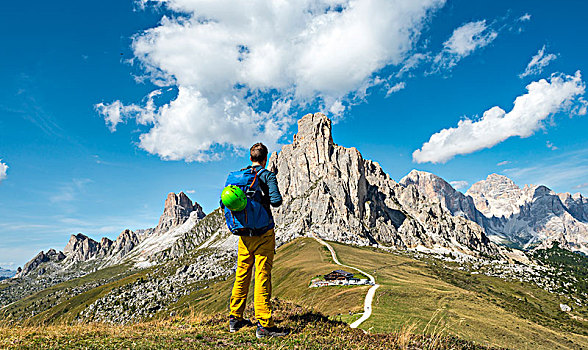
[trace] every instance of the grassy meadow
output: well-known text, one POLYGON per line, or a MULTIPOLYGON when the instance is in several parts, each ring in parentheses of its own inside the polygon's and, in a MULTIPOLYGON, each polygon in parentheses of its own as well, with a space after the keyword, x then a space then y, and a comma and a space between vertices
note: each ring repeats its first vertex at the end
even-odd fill
MULTIPOLYGON (((571 349, 588 348, 588 329, 585 319, 559 311, 559 297, 526 283, 514 282, 447 268, 448 263, 432 259, 421 261, 402 253, 331 243, 342 263, 355 266, 373 275, 380 286, 375 295, 372 317, 360 326, 363 330, 352 330, 346 325, 360 316, 368 286, 345 286, 308 288, 312 278, 339 268, 332 260, 327 249, 310 237, 292 241, 277 250, 272 277, 275 314, 278 324, 291 329, 293 334, 281 340, 256 340, 253 327, 233 335, 227 332, 228 301, 234 277, 222 278, 209 282, 206 287, 184 296, 151 321, 122 326, 99 324, 76 324, 72 322, 83 308, 115 287, 146 276, 148 269, 64 300, 28 321, 19 325, 0 324, 0 348, 67 348, 71 349, 118 348, 203 348, 215 347, 321 349, 326 347, 337 348, 459 349, 498 348, 525 349, 571 349)), ((12 306, 16 310, 27 309, 47 298, 47 292, 39 292, 12 306)), ((253 318, 252 302, 248 304, 246 317, 253 318)))

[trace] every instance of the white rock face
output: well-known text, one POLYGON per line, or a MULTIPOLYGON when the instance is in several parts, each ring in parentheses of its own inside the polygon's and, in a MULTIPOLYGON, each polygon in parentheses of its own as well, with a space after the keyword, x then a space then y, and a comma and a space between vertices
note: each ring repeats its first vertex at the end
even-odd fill
POLYGON ((466 195, 472 197, 475 205, 478 210, 488 217, 509 217, 514 214, 519 213, 521 205, 528 201, 529 193, 522 191, 512 180, 505 176, 496 174, 490 174, 486 180, 480 181, 474 184, 467 190, 466 195))
POLYGON ((63 251, 68 261, 74 262, 85 261, 96 256, 97 253, 100 249, 100 244, 92 239, 80 233, 76 235, 71 235, 70 239, 63 251))
POLYGON ((361 245, 382 244, 401 248, 442 247, 473 253, 490 253, 498 250, 490 243, 480 226, 464 218, 455 217, 445 208, 421 195, 418 188, 412 184, 405 186, 398 184, 387 175, 378 164, 369 160, 364 160, 357 149, 338 146, 333 141, 331 133, 331 122, 323 113, 305 115, 298 123, 298 132, 294 137, 293 143, 282 147, 280 153, 272 153, 267 168, 275 173, 284 199, 283 205, 274 211, 277 227, 277 238, 281 243, 312 232, 325 239, 361 245))
POLYGON ((522 188, 518 187, 513 181, 502 175, 492 174, 485 180, 476 183, 465 193, 473 198, 477 209, 490 219, 484 227, 491 237, 494 235, 529 248, 536 246, 549 246, 554 241, 560 242, 561 246, 573 250, 588 252, 588 225, 586 221, 586 199, 579 194, 571 195, 567 193, 557 194, 545 186, 539 185, 526 185, 522 188))
POLYGON ((431 173, 416 170, 412 170, 409 174, 400 180, 400 184, 406 187, 412 184, 417 187, 420 193, 430 201, 439 202, 443 207, 451 212, 455 216, 460 216, 475 222, 484 228, 486 217, 477 209, 471 196, 467 196, 453 188, 450 184, 440 177, 431 173))

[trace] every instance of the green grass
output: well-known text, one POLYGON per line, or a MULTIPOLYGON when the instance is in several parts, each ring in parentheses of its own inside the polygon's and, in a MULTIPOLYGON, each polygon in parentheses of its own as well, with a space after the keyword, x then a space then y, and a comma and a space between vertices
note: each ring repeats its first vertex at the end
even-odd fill
MULTIPOLYGON (((363 310, 363 302, 368 286, 344 286, 313 288, 308 287, 312 278, 332 271, 340 267, 332 262, 330 255, 325 252, 324 247, 312 239, 298 239, 279 248, 276 255, 272 275, 272 295, 281 299, 285 299, 329 316, 359 312, 363 310)), ((228 303, 234 279, 234 274, 229 278, 210 285, 207 289, 200 290, 181 298, 166 312, 175 311, 187 313, 189 309, 202 310, 208 310, 214 312, 228 312, 228 303)), ((250 290, 249 299, 252 300, 253 282, 250 290)))
POLYGON ((342 263, 356 266, 373 275, 381 286, 376 293, 372 316, 361 327, 376 332, 388 332, 397 330, 407 324, 415 324, 417 332, 428 331, 441 332, 486 345, 519 349, 575 349, 588 346, 588 337, 583 335, 586 331, 587 322, 578 322, 562 312, 556 312, 559 307, 558 297, 526 283, 510 282, 497 278, 446 269, 434 264, 415 260, 405 255, 385 252, 369 248, 360 248, 332 243, 342 263), (526 308, 524 296, 530 301, 526 308))
POLYGON ((365 334, 361 330, 349 328, 345 323, 332 320, 320 314, 294 304, 277 301, 274 305, 276 323, 291 332, 284 338, 256 339, 254 327, 247 327, 235 333, 229 333, 226 315, 221 313, 207 316, 192 314, 188 316, 124 326, 117 326, 101 324, 85 324, 70 326, 51 326, 43 328, 19 327, 0 327, 0 348, 13 349, 209 349, 227 348, 236 349, 401 349, 439 349, 470 350, 486 348, 455 338, 436 335, 413 334, 410 328, 387 334, 365 334))
MULTIPOLYGON (((397 339, 401 333, 417 337, 427 333, 426 339, 463 339, 471 349, 475 343, 486 346, 520 349, 569 349, 588 348, 587 324, 580 314, 566 314, 559 310, 560 296, 545 291, 527 283, 511 282, 498 278, 472 274, 447 267, 448 263, 432 260, 419 261, 407 254, 384 251, 366 247, 355 247, 331 242, 342 263, 357 267, 374 276, 381 287, 376 291, 372 316, 360 327, 376 335, 368 339, 397 339)), ((299 333, 285 343, 276 342, 258 343, 251 335, 251 331, 242 337, 232 338, 221 332, 221 326, 209 328, 210 323, 190 324, 191 333, 175 327, 170 317, 170 311, 184 319, 197 315, 222 323, 228 312, 228 301, 234 280, 233 276, 201 283, 204 288, 182 297, 156 318, 162 325, 160 338, 155 337, 159 330, 147 331, 152 323, 122 327, 120 332, 128 335, 116 335, 105 325, 96 327, 96 333, 86 333, 73 343, 79 348, 118 347, 165 348, 184 347, 231 346, 255 348, 262 345, 271 348, 322 348, 327 340, 317 330, 324 326, 307 323, 299 333)), ((300 312, 310 313, 316 322, 336 328, 338 332, 350 329, 342 323, 351 323, 361 316, 364 298, 369 286, 347 286, 307 288, 311 279, 341 267, 333 263, 328 249, 310 238, 300 238, 277 249, 272 275, 273 295, 278 305, 276 315, 289 325, 295 325, 300 312), (297 311, 286 316, 280 305, 294 303, 297 311)), ((32 321, 40 323, 70 323, 84 307, 117 286, 132 282, 148 271, 144 271, 71 298, 37 316, 32 321)), ((334 333, 333 347, 367 347, 365 340, 344 333, 334 333), (351 343, 338 342, 348 336, 351 343)), ((47 340, 50 336, 41 332, 26 338, 47 340)), ((175 272, 175 264, 159 269, 159 273, 175 272)), ((57 336, 56 349, 67 340, 67 336, 57 336)), ((250 301, 246 316, 253 317, 250 301)))
MULTIPOLYGON (((575 320, 560 311, 558 297, 527 283, 509 282, 499 278, 471 274, 444 268, 435 259, 427 262, 416 260, 408 255, 387 252, 370 248, 360 248, 331 242, 342 263, 355 266, 373 275, 381 286, 376 293, 372 317, 360 327, 375 333, 396 332, 411 324, 415 332, 441 333, 456 336, 474 342, 491 346, 521 349, 571 349, 588 346, 586 323, 575 320)), ((335 287, 307 288, 310 279, 341 267, 332 263, 329 251, 311 238, 302 238, 289 243, 278 249, 273 272, 273 295, 281 300, 290 300, 328 316, 332 319, 350 323, 359 318, 368 286, 358 287, 335 287)), ((175 306, 178 311, 194 310, 198 312, 226 312, 231 289, 234 279, 230 278, 181 299, 175 306)))

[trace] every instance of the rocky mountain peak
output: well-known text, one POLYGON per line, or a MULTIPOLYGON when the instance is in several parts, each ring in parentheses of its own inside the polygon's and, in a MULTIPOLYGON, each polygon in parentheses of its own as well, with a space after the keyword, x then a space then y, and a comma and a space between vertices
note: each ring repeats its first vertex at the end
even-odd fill
POLYGON ((298 236, 306 235, 311 232, 330 240, 363 245, 376 243, 404 248, 430 247, 452 247, 464 250, 489 252, 495 249, 488 241, 479 225, 462 218, 457 218, 437 204, 427 202, 414 185, 403 187, 390 178, 376 162, 365 160, 357 149, 339 146, 333 142, 331 122, 323 113, 305 115, 298 123, 298 131, 292 144, 283 146, 280 152, 271 155, 267 168, 275 173, 284 199, 283 205, 274 210, 277 226, 277 240, 283 242, 298 236), (458 242, 459 247, 452 242, 458 242))
POLYGON ((126 228, 117 238, 114 244, 113 248, 108 255, 121 257, 125 255, 133 249, 137 245, 140 243, 139 237, 132 231, 126 228))
POLYGON ((205 215, 201 206, 197 203, 193 203, 185 193, 181 192, 178 194, 172 192, 168 194, 165 202, 163 214, 161 216, 158 224, 155 230, 157 232, 163 232, 167 231, 171 228, 181 225, 189 218, 192 212, 196 211, 198 218, 203 218, 205 215))
POLYGON ((100 247, 100 243, 97 242, 81 233, 75 235, 72 234, 69 241, 62 252, 67 256, 68 260, 74 261, 74 262, 87 260, 96 254, 100 247))
POLYGON ((569 193, 561 193, 557 195, 573 217, 580 221, 584 222, 588 222, 588 198, 583 197, 580 193, 576 193, 572 195, 569 193))
POLYGON ((410 183, 419 183, 433 185, 443 186, 447 185, 451 186, 447 182, 440 177, 434 174, 427 172, 414 169, 411 172, 401 179, 399 183, 406 185, 410 183))
POLYGON ((507 176, 495 173, 493 173, 488 175, 485 181, 495 183, 507 183, 513 186, 518 187, 514 182, 514 181, 507 177, 507 176))
POLYGON ((298 133, 294 135, 294 139, 293 143, 294 147, 305 144, 312 143, 319 143, 323 144, 325 149, 327 149, 333 145, 331 120, 321 113, 316 113, 314 114, 307 114, 298 121, 298 133))
POLYGON ((398 182, 405 187, 413 185, 417 188, 420 194, 426 197, 431 201, 440 203, 443 207, 451 212, 455 216, 461 216, 477 223, 482 226, 485 224, 484 216, 477 210, 471 197, 467 196, 456 190, 446 181, 437 175, 424 171, 420 171, 415 169, 398 182))
POLYGON ((465 193, 473 198, 476 208, 487 217, 509 217, 516 213, 518 213, 524 191, 509 178, 503 175, 495 174, 490 174, 485 180, 474 183, 465 193))
POLYGON ((36 255, 33 259, 26 263, 22 269, 20 267, 15 276, 17 278, 28 275, 28 274, 36 269, 42 264, 49 262, 57 263, 65 259, 66 257, 62 251, 58 252, 53 249, 51 249, 46 252, 42 251, 36 255))

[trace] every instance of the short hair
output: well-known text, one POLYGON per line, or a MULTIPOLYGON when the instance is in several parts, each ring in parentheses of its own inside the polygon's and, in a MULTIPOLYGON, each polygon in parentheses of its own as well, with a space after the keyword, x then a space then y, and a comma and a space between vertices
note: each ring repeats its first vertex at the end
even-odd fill
POLYGON ((262 143, 255 143, 250 149, 250 157, 251 161, 256 162, 261 162, 265 160, 266 160, 268 154, 268 150, 266 146, 262 143))

